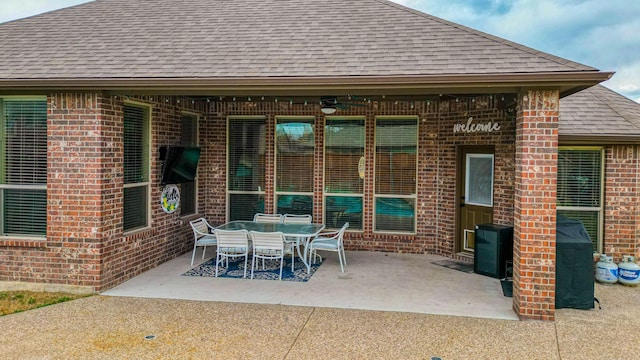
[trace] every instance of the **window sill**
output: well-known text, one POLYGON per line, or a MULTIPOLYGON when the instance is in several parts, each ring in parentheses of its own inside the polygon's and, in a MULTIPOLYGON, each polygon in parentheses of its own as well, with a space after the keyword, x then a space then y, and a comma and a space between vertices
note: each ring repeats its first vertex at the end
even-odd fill
POLYGON ((25 239, 15 238, 0 238, 0 248, 7 248, 11 247, 20 248, 43 248, 47 247, 47 243, 45 239, 23 238, 25 239))

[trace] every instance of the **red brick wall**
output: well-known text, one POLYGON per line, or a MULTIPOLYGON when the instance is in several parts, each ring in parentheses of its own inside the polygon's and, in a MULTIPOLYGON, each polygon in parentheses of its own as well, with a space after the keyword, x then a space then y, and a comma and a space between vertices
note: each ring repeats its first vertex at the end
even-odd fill
POLYGON ((621 261, 623 255, 634 255, 637 260, 640 256, 640 208, 639 204, 640 198, 640 145, 614 145, 605 147, 605 176, 604 227, 604 252, 608 255, 613 255, 615 263, 621 261))
MULTIPOLYGON (((158 204, 161 191, 158 152, 160 146, 180 143, 180 111, 187 110, 200 114, 200 143, 202 150, 198 184, 198 216, 204 215, 214 224, 226 222, 226 161, 227 117, 237 115, 266 116, 266 211, 273 211, 274 177, 273 173, 275 117, 279 115, 316 116, 316 149, 314 171, 314 219, 322 222, 323 156, 324 116, 316 106, 269 101, 193 101, 183 98, 148 96, 129 99, 98 94, 54 94, 49 97, 49 227, 46 241, 11 239, 0 239, 0 280, 80 285, 98 291, 109 288, 192 249, 192 236, 187 221, 178 214, 165 214, 158 204), (152 221, 149 229, 126 235, 122 234, 122 107, 129 100, 152 105, 151 180, 152 221)), ((366 124, 366 162, 364 188, 364 230, 347 234, 347 249, 419 253, 432 253, 455 257, 456 198, 456 155, 460 146, 491 145, 495 150, 494 222, 515 226, 514 308, 522 318, 553 319, 555 223, 555 179, 557 132, 557 92, 530 92, 520 99, 521 110, 517 114, 507 111, 505 105, 514 100, 484 97, 415 101, 381 101, 340 111, 340 115, 365 117, 366 124), (372 227, 375 117, 385 115, 417 116, 419 123, 417 233, 413 235, 375 234, 372 227), (493 133, 453 134, 453 125, 465 122, 470 116, 481 122, 500 122, 501 130, 493 133), (522 163, 516 169, 516 159, 522 163)), ((605 249, 615 254, 638 253, 639 224, 638 219, 638 146, 607 146, 606 176, 605 249)))
MULTIPOLYGON (((494 169, 494 205, 493 222, 498 224, 507 225, 513 225, 514 144, 515 122, 514 118, 515 114, 508 112, 503 104, 516 101, 512 99, 505 99, 493 97, 478 97, 480 98, 459 99, 440 102, 435 122, 437 137, 435 147, 432 151, 437 155, 437 164, 436 168, 438 181, 436 185, 437 193, 437 203, 433 204, 437 216, 435 253, 447 256, 454 256, 460 250, 456 249, 455 228, 458 203, 455 197, 455 189, 457 177, 457 157, 460 146, 471 146, 486 145, 494 147, 495 160, 494 169), (500 130, 492 132, 464 133, 453 133, 454 124, 466 123, 471 116, 475 123, 483 123, 492 122, 500 124, 500 130)), ((460 260, 472 260, 466 257, 459 257, 460 260)))
POLYGON ((0 244, 0 280, 30 283, 58 284, 84 288, 89 291, 99 291, 111 287, 190 250, 192 246, 191 232, 185 219, 176 214, 166 215, 159 206, 159 199, 162 188, 159 184, 160 179, 159 146, 180 143, 180 112, 187 107, 196 112, 195 105, 185 100, 149 96, 137 100, 153 105, 151 155, 151 185, 152 219, 149 229, 125 236, 122 232, 123 156, 122 96, 112 97, 99 94, 53 94, 48 97, 48 178, 47 182, 48 212, 46 240, 1 239, 0 244))
MULTIPOLYGON (((362 231, 348 232, 344 245, 351 250, 361 250, 418 253, 434 253, 451 256, 456 252, 454 244, 455 216, 456 150, 459 145, 478 145, 489 144, 495 146, 496 168, 494 222, 509 225, 513 223, 513 188, 514 140, 515 126, 514 115, 506 112, 504 104, 515 100, 481 96, 461 99, 452 98, 440 101, 377 101, 339 111, 339 116, 363 116, 366 124, 364 197, 363 210, 365 218, 362 231), (401 115, 418 117, 419 127, 419 140, 417 194, 417 231, 415 235, 390 234, 374 233, 372 217, 374 197, 373 189, 375 129, 375 116, 390 116, 401 115), (453 127, 456 123, 465 122, 471 116, 479 122, 495 121, 501 124, 501 130, 490 134, 453 134, 453 127)), ((210 124, 211 136, 219 137, 226 133, 226 116, 265 116, 267 121, 265 211, 274 212, 273 142, 276 116, 315 116, 316 146, 314 177, 314 220, 324 222, 322 209, 323 169, 323 144, 324 116, 316 105, 291 104, 287 101, 232 101, 226 100, 211 102, 211 112, 218 115, 210 124)), ((225 182, 226 150, 222 142, 215 152, 217 159, 207 167, 215 168, 216 173, 223 177, 210 189, 208 201, 222 202, 226 199, 225 182)), ((207 213, 211 214, 214 209, 208 208, 207 213)))
POLYGON ((516 141, 515 150, 516 162, 514 208, 514 280, 513 287, 514 309, 521 318, 526 319, 553 320, 555 315, 555 240, 558 119, 559 95, 557 91, 530 91, 521 94, 519 98, 519 110, 516 122, 516 141))
MULTIPOLYGON (((181 144, 181 119, 183 110, 199 114, 199 132, 206 132, 209 119, 203 116, 205 104, 193 102, 186 98, 151 96, 128 98, 117 97, 111 110, 117 120, 116 128, 119 135, 114 143, 117 153, 113 161, 117 162, 119 174, 123 174, 122 161, 122 111, 124 103, 130 102, 134 104, 151 105, 151 192, 150 196, 151 206, 151 222, 149 228, 122 235, 121 213, 109 220, 116 224, 115 235, 103 241, 104 250, 102 256, 104 267, 101 274, 102 278, 98 290, 107 289, 191 250, 193 246, 192 232, 187 222, 202 213, 206 215, 207 203, 200 196, 198 214, 182 218, 179 213, 167 214, 162 210, 159 201, 163 187, 160 183, 161 177, 161 163, 159 159, 159 150, 160 146, 181 144)), ((121 175, 116 178, 116 194, 113 201, 116 208, 122 209, 122 188, 123 180, 121 175)), ((211 156, 209 144, 203 144, 203 163, 211 156)), ((199 196, 205 192, 207 181, 200 176, 204 181, 198 184, 199 196)))

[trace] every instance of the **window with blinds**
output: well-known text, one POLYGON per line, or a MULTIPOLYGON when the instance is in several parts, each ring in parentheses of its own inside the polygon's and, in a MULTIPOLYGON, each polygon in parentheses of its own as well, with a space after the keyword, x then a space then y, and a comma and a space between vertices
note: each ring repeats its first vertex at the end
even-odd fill
POLYGON ((580 221, 584 224, 593 243, 594 251, 602 252, 603 188, 602 184, 603 176, 603 149, 599 147, 560 147, 558 153, 557 198, 557 213, 580 221))
POLYGON ((327 118, 325 123, 324 156, 324 177, 325 181, 324 190, 324 198, 325 224, 331 228, 340 228, 345 222, 349 222, 349 229, 362 229, 363 215, 363 184, 365 172, 365 118, 327 118))
POLYGON ((418 122, 416 118, 377 118, 375 133, 375 190, 374 215, 375 223, 374 227, 376 231, 399 232, 415 232, 415 213, 416 195, 418 122))
POLYGON ((123 109, 124 115, 124 194, 123 223, 124 231, 129 231, 147 227, 149 223, 149 209, 150 205, 149 198, 149 146, 150 138, 149 134, 150 124, 148 107, 129 104, 125 104, 123 109))
POLYGON ((229 118, 228 123, 228 149, 227 153, 228 159, 228 172, 229 220, 252 220, 255 213, 264 211, 265 167, 265 155, 266 121, 264 117, 257 118, 229 118))
MULTIPOLYGON (((197 213, 197 178, 194 182, 181 183, 180 209, 181 215, 189 215, 197 213)), ((198 146, 198 120, 197 116, 190 114, 183 114, 181 118, 181 142, 183 145, 194 146, 198 146)))
POLYGON ((277 205, 276 212, 284 214, 313 214, 313 171, 315 144, 314 117, 278 117, 276 121, 276 201, 277 205))
POLYGON ((0 234, 5 235, 30 236, 46 236, 47 201, 46 197, 47 169, 47 105, 46 98, 20 99, 0 98, 0 166, 0 201, 2 205, 0 209, 0 234))

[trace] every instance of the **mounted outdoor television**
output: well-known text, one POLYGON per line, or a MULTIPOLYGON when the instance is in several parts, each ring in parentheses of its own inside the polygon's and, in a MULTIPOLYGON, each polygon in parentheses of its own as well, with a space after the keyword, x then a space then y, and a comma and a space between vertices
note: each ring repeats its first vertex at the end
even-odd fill
POLYGON ((163 160, 161 185, 184 183, 193 181, 197 173, 197 168, 200 155, 200 147, 178 146, 166 146, 160 148, 160 160, 163 160))

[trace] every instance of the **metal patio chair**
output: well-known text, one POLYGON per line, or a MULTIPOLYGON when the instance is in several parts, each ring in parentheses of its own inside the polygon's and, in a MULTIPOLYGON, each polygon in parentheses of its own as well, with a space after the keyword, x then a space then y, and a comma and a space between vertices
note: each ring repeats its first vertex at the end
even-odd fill
POLYGON ((282 221, 282 215, 280 214, 274 214, 256 213, 253 220, 254 222, 258 222, 281 223, 282 221))
POLYGON ((346 265, 346 256, 344 251, 343 240, 344 234, 349 225, 347 221, 342 227, 342 228, 336 231, 325 232, 320 234, 313 240, 311 242, 309 246, 310 254, 315 264, 316 250, 337 252, 342 272, 344 272, 344 265, 346 265))
POLYGON ((253 246, 253 253, 251 267, 251 279, 254 279, 254 270, 256 266, 256 259, 262 259, 264 264, 264 260, 280 260, 280 267, 279 280, 282 281, 282 277, 285 249, 285 238, 283 232, 262 232, 252 231, 249 233, 253 246))
POLYGON ((215 276, 218 277, 218 268, 221 261, 227 261, 227 267, 229 258, 245 257, 244 270, 244 278, 246 278, 247 267, 249 251, 249 244, 248 231, 244 230, 224 230, 216 229, 215 234, 217 238, 217 251, 215 276))
POLYGON ((189 222, 194 234, 194 247, 192 255, 191 266, 193 266, 197 247, 203 247, 202 259, 205 259, 206 246, 215 246, 217 243, 217 239, 213 232, 215 228, 208 223, 204 217, 199 218, 189 222))
MULTIPOLYGON (((311 224, 312 222, 312 215, 304 214, 306 215, 290 214, 285 214, 282 218, 282 223, 311 224)), ((301 240, 305 240, 305 245, 307 239, 296 238, 286 237, 287 244, 291 246, 290 250, 292 258, 292 271, 294 271, 294 262, 295 252, 293 246, 295 243, 295 250, 297 250, 298 254, 301 255, 300 247, 301 245, 301 240)))

